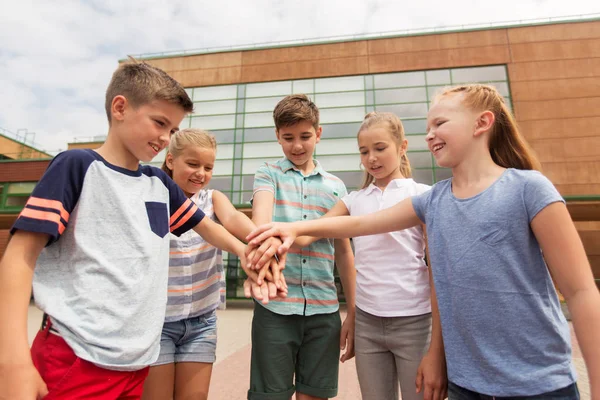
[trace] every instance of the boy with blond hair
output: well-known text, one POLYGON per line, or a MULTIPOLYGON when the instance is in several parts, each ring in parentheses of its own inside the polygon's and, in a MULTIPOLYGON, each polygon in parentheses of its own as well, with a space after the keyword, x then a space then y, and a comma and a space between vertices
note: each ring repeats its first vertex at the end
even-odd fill
POLYGON ((110 126, 106 142, 97 150, 70 150, 57 155, 50 164, 11 230, 12 236, 0 265, 0 319, 4 322, 0 328, 0 397, 10 399, 139 399, 149 365, 157 359, 167 296, 169 232, 179 235, 192 228, 211 244, 239 256, 245 266, 244 245, 210 219, 190 201, 174 182, 160 169, 138 163, 149 161, 165 148, 184 117, 193 110, 193 103, 180 85, 163 71, 144 63, 129 62, 118 66, 107 89, 105 107, 110 126), (30 352, 27 339, 27 312, 32 282, 37 306, 45 313, 43 327, 36 337, 30 352))
MULTIPOLYGON (((353 357, 355 271, 353 254, 348 240, 321 239, 305 247, 288 253, 285 272, 288 290, 287 298, 275 298, 267 304, 255 303, 252 329, 251 380, 247 399, 289 400, 295 391, 297 400, 326 399, 337 395, 340 346, 346 349, 342 362, 353 357), (334 279, 334 259, 340 274, 348 306, 348 315, 341 328, 336 286, 334 279)), ((316 143, 320 141, 322 128, 319 124, 319 109, 306 95, 290 95, 278 103, 273 112, 276 129, 276 136, 285 156, 282 160, 262 165, 255 174, 253 201, 253 223, 260 225, 273 221, 282 222, 315 219, 325 214, 347 191, 341 179, 325 171, 313 157, 316 143)))

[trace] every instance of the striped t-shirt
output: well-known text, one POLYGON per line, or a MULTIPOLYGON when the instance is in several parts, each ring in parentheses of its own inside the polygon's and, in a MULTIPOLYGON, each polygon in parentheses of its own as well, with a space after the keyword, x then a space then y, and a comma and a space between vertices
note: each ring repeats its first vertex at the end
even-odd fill
MULTIPOLYGON (((288 159, 284 158, 276 162, 263 164, 256 172, 254 183, 254 194, 260 191, 268 191, 274 194, 275 199, 273 213, 273 222, 290 222, 317 219, 329 211, 339 199, 347 194, 346 188, 342 180, 324 170, 315 159, 315 169, 306 177, 288 159)), ((288 254, 285 275, 288 286, 288 296, 271 300, 265 307, 274 313, 286 315, 310 315, 331 313, 337 311, 339 306, 334 276, 334 239, 321 239, 300 250, 290 249, 288 254)))
MULTIPOLYGON (((169 258, 169 276, 168 299, 165 322, 173 322, 195 317, 205 314, 225 306, 225 277, 222 258, 222 251, 206 242, 203 238, 194 231, 189 231, 179 236, 171 235, 169 258)), ((212 200, 213 190, 202 190, 191 197, 192 202, 204 211, 205 215, 217 222, 212 200)))

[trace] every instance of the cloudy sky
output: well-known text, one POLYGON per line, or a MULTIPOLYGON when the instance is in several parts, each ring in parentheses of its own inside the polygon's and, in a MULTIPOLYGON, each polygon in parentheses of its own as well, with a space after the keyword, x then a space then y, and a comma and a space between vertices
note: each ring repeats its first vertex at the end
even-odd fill
POLYGON ((475 0, 432 0, 418 1, 396 0, 224 0, 220 1, 144 0, 3 0, 0 16, 0 127, 14 133, 23 128, 35 133, 35 141, 41 148, 54 152, 65 147, 73 138, 106 134, 108 125, 103 111, 104 91, 118 60, 132 54, 237 45, 431 27, 600 13, 600 0, 511 0, 497 1, 475 0))

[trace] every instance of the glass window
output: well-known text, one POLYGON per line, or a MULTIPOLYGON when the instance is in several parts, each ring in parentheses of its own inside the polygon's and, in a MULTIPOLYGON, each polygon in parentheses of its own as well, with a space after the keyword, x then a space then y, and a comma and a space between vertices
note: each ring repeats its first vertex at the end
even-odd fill
POLYGON ((433 178, 433 170, 429 169, 416 169, 412 170, 412 177, 416 182, 424 184, 431 185, 434 183, 433 178))
POLYGON ((274 162, 280 159, 280 157, 276 158, 271 158, 249 159, 245 159, 243 162, 242 174, 254 174, 259 167, 266 162, 274 162))
MULTIPOLYGON (((322 138, 324 139, 345 137, 356 138, 359 129, 361 124, 360 122, 356 123, 349 123, 327 124, 322 124, 322 138)), ((364 120, 364 113, 363 118, 364 120)))
POLYGON ((233 151, 234 153, 234 145, 232 144, 229 144, 225 145, 218 145, 217 147, 216 158, 217 160, 222 159, 232 159, 234 156, 233 151))
POLYGON ((332 155, 318 156, 317 158, 321 164, 323 168, 327 171, 348 171, 359 170, 360 164, 360 159, 358 154, 354 155, 332 155))
POLYGON ((27 196, 8 196, 6 199, 5 207, 9 208, 7 207, 23 208, 27 202, 27 201, 29 197, 27 196))
POLYGON ((199 87, 193 89, 193 101, 221 100, 222 99, 236 99, 237 85, 230 85, 228 86, 199 87))
POLYGON ((314 93, 314 81, 313 79, 310 79, 306 80, 299 80, 293 81, 292 92, 292 93, 297 94, 309 94, 314 93))
POLYGON ((266 128, 255 128, 247 129, 249 128, 244 129, 244 141, 247 142, 268 141, 272 140, 276 140, 275 127, 268 127, 266 128))
POLYGON ((506 98, 510 96, 508 84, 505 82, 493 82, 488 84, 495 87, 502 96, 506 98))
POLYGON ((450 85, 440 85, 438 86, 429 86, 427 87, 428 97, 430 102, 435 99, 437 95, 442 93, 445 89, 450 87, 450 85))
POLYGON ((191 127, 209 130, 214 129, 230 129, 235 128, 235 115, 233 114, 231 115, 210 116, 204 117, 193 117, 191 120, 191 127))
POLYGON ((431 153, 428 151, 418 152, 408 150, 408 157, 410 162, 411 168, 433 168, 431 153))
POLYGON ((374 80, 375 88, 387 88, 400 87, 421 86, 425 86, 425 75, 423 71, 419 72, 410 72, 387 74, 382 74, 374 75, 374 80))
POLYGON ((243 152, 244 158, 276 157, 283 157, 283 154, 281 146, 276 140, 271 142, 261 143, 248 143, 244 144, 244 148, 243 152))
POLYGON ((426 71, 426 78, 428 86, 435 85, 450 85, 451 83, 450 70, 433 70, 431 71, 426 71))
POLYGON ((359 154, 358 149, 357 140, 354 138, 350 138, 348 139, 329 139, 321 140, 317 146, 316 151, 318 156, 330 154, 359 154))
POLYGON ((425 141, 426 135, 424 134, 420 135, 413 135, 407 136, 409 150, 429 150, 428 147, 426 140, 425 141))
POLYGON ((507 80, 506 71, 505 66, 492 66, 488 67, 484 67, 462 68, 452 69, 452 80, 454 84, 461 83, 470 83, 483 82, 507 80))
POLYGON ((215 137, 217 141, 218 145, 225 143, 232 143, 234 142, 235 132, 234 130, 211 130, 210 133, 212 133, 215 137))
POLYGON ((272 82, 264 83, 246 84, 246 98, 255 97, 262 97, 280 95, 287 95, 292 93, 292 81, 284 81, 280 82, 272 82))
POLYGON ((245 114, 245 127, 265 127, 274 126, 272 111, 267 113, 263 113, 245 114))
POLYGON ((349 122, 350 121, 362 121, 365 115, 365 111, 364 107, 350 107, 348 108, 342 108, 326 109, 320 110, 321 118, 321 122, 324 123, 349 122))
POLYGON ((355 190, 360 187, 363 177, 363 171, 351 171, 349 172, 337 172, 335 175, 343 181, 346 186, 348 191, 355 190))
POLYGON ((215 189, 223 192, 227 192, 231 190, 231 186, 232 180, 231 176, 227 176, 221 177, 217 176, 213 176, 209 184, 210 189, 215 189))
POLYGON ((242 189, 244 190, 248 190, 252 191, 253 189, 254 179, 254 175, 244 175, 242 178, 242 189))
POLYGON ((246 112, 256 112, 267 111, 272 113, 275 107, 280 100, 283 99, 283 96, 279 96, 275 97, 259 98, 251 99, 247 99, 245 107, 246 107, 246 112))
POLYGON ((452 177, 452 173, 451 169, 440 168, 436 168, 435 171, 436 178, 436 182, 439 181, 452 177))
POLYGON ((364 90, 364 76, 352 76, 350 77, 329 78, 315 79, 315 93, 335 92, 346 91, 360 90, 364 90))
MULTIPOLYGON (((241 201, 242 204, 249 204, 252 198, 253 192, 242 192, 242 196, 241 201)), ((243 290, 241 290, 238 295, 238 297, 242 297, 243 295, 243 290)))
POLYGON ((38 182, 21 182, 19 183, 11 183, 8 185, 8 189, 7 191, 8 195, 19 194, 30 194, 33 190, 37 183, 38 182))
POLYGON ((402 122, 406 135, 415 134, 422 134, 426 133, 426 123, 427 125, 426 119, 403 119, 402 122))
POLYGON ((365 105, 365 94, 364 90, 359 92, 334 93, 328 94, 317 94, 315 97, 315 102, 319 108, 330 107, 354 106, 361 105, 365 105))
POLYGON ((214 171, 213 174, 216 175, 220 176, 227 175, 232 175, 233 171, 233 161, 231 160, 216 160, 214 167, 214 171))
POLYGON ((236 113, 236 100, 227 100, 225 101, 202 102, 194 104, 194 111, 193 115, 204 115, 227 114, 236 113))
POLYGON ((384 105, 378 105, 375 107, 377 111, 382 111, 391 112, 395 114, 402 119, 403 118, 426 118, 428 110, 427 103, 415 103, 413 104, 384 105))
POLYGON ((389 104, 398 103, 421 102, 427 102, 427 94, 424 86, 419 88, 399 89, 375 90, 375 100, 376 104, 389 104))

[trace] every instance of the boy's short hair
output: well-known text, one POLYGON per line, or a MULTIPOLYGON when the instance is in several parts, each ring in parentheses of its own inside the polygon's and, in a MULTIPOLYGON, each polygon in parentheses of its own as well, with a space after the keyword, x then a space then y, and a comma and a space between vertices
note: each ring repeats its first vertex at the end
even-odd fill
POLYGON ((278 130, 283 127, 291 126, 304 121, 309 121, 316 130, 319 128, 319 109, 305 94, 293 94, 285 97, 277 104, 273 112, 273 116, 276 128, 278 130))
POLYGON ((193 103, 184 89, 179 83, 162 70, 149 64, 131 59, 131 60, 121 64, 114 73, 106 91, 105 107, 109 123, 111 125, 111 107, 114 97, 121 95, 125 97, 135 107, 150 103, 155 100, 163 100, 175 105, 179 105, 184 111, 189 113, 193 112, 193 103))

